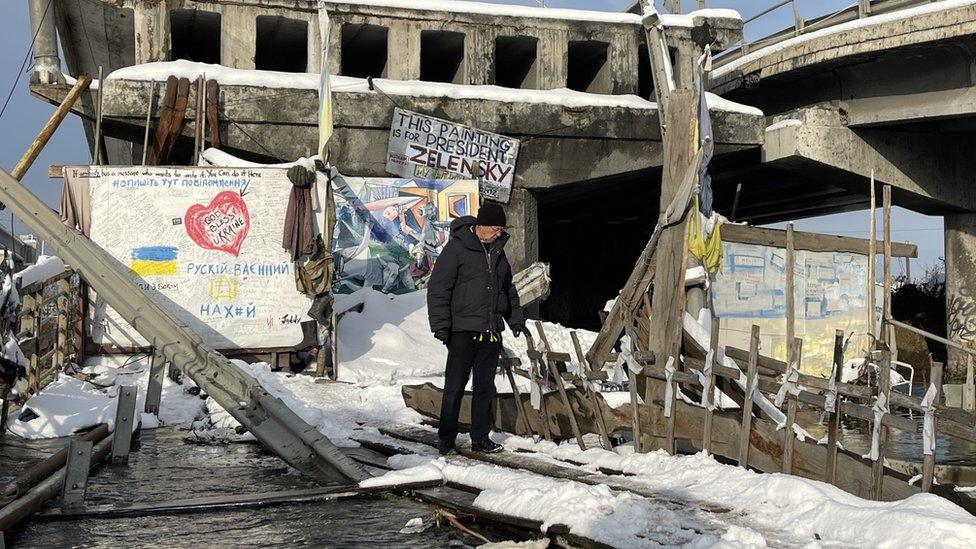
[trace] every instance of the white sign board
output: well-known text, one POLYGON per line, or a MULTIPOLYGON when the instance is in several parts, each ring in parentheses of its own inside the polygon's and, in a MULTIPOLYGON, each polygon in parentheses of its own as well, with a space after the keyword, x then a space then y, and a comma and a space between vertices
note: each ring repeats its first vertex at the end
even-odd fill
MULTIPOLYGON (((66 169, 66 178, 89 179, 91 204, 91 240, 105 250, 158 303, 217 349, 291 347, 303 342, 302 322, 306 321, 311 300, 296 289, 290 253, 282 247, 285 212, 292 186, 284 169, 267 168, 77 167, 66 169)), ((148 344, 118 313, 96 298, 90 319, 93 343, 121 347, 143 346, 148 344)), ((325 177, 320 174, 319 193, 327 189, 325 177)), ((324 221, 323 212, 315 212, 318 228, 324 221)))
POLYGON ((413 179, 480 179, 479 192, 483 197, 504 203, 509 203, 519 146, 519 140, 414 112, 396 108, 391 126, 386 170, 390 173, 413 179))

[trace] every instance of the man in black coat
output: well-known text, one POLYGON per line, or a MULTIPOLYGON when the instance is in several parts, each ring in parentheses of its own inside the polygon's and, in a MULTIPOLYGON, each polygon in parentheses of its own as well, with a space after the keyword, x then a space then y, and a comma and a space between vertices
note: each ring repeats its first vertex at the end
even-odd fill
POLYGON ((487 202, 480 208, 477 219, 468 215, 454 220, 451 225, 451 238, 436 261, 428 286, 428 310, 430 326, 434 336, 449 348, 439 426, 440 454, 446 454, 454 450, 458 418, 465 386, 473 370, 473 393, 470 434, 473 450, 490 453, 501 451, 501 446, 490 440, 491 407, 495 394, 494 378, 501 350, 501 333, 504 328, 503 317, 517 338, 525 329, 525 321, 518 294, 512 282, 512 272, 503 248, 509 237, 504 231, 507 219, 503 210, 497 203, 487 202))

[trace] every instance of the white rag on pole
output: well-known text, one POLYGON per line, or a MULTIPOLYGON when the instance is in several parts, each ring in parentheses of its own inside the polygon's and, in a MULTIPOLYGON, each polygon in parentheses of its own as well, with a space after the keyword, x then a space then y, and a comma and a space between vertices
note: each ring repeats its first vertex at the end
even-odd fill
POLYGON ((887 397, 884 393, 879 393, 877 398, 873 407, 874 419, 872 433, 872 440, 871 451, 869 455, 872 461, 878 461, 880 454, 880 438, 883 416, 889 412, 888 406, 887 397))
POLYGON ((834 363, 830 376, 828 384, 828 390, 825 396, 825 409, 831 413, 836 413, 836 399, 837 395, 836 372, 838 365, 834 363))
POLYGON ((929 386, 921 402, 921 406, 924 412, 923 431, 923 455, 933 455, 936 443, 935 438, 935 400, 938 391, 934 383, 930 382, 929 386))
POLYGON ((672 401, 674 397, 673 379, 673 375, 675 371, 674 361, 674 357, 669 357, 665 367, 666 384, 664 401, 664 416, 670 418, 672 411, 672 401))
POLYGON ((783 381, 774 401, 777 408, 781 407, 786 397, 787 392, 795 396, 799 394, 801 389, 798 383, 800 371, 799 371, 798 362, 794 360, 789 365, 783 381))
POLYGON ((702 406, 709 410, 715 410, 716 407, 714 394, 712 373, 713 369, 714 352, 710 349, 706 354, 701 383, 703 387, 702 394, 702 406))

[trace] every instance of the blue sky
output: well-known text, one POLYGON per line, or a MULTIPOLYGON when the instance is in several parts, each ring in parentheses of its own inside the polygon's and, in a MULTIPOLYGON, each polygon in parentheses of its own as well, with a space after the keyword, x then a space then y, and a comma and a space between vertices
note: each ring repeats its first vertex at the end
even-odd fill
MULTIPOLYGON (((9 104, 0 121, 0 166, 10 171, 55 108, 29 96, 27 84, 28 74, 21 74, 9 104)), ((80 122, 71 115, 62 125, 23 180, 31 190, 54 208, 58 202, 60 181, 47 178, 47 167, 51 164, 85 164, 91 160, 80 122)), ((31 38, 26 0, 3 0, 0 9, 0 51, 6 52, 0 57, 0 104, 6 99, 24 59, 31 38)), ((925 216, 895 207, 892 224, 894 240, 910 240, 919 245, 919 259, 913 263, 912 274, 921 273, 926 266, 934 265, 943 254, 942 218, 925 216)), ((796 229, 863 237, 867 235, 869 216, 864 212, 853 212, 797 221, 796 229)), ((747 25, 746 38, 751 40, 791 25, 793 16, 790 8, 785 6, 747 25)), ((630 4, 630 0, 546 0, 547 7, 621 11, 630 4)), ((737 9, 746 19, 776 2, 772 0, 707 0, 706 6, 737 9)), ((808 17, 829 13, 851 4, 849 0, 810 0, 799 2, 801 14, 808 17)), ((539 5, 535 0, 484 0, 493 3, 539 5)), ((0 213, 0 224, 8 228, 11 222, 8 210, 0 213)), ((683 0, 684 11, 694 9, 696 1, 683 0)), ((27 232, 23 224, 17 222, 14 227, 17 233, 27 232)), ((661 0, 656 1, 662 11, 661 0)))

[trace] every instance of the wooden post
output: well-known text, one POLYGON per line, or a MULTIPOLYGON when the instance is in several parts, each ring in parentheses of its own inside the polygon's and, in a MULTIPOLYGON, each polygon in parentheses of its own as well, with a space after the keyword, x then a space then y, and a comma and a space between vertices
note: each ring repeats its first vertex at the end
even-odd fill
MULTIPOLYGON (((883 284, 883 319, 890 319, 891 295, 891 236, 890 231, 891 203, 891 189, 889 185, 885 185, 883 189, 883 235, 884 239, 883 284)), ((883 396, 890 407, 891 373, 891 353, 888 323, 884 322, 881 327, 880 338, 882 345, 882 357, 878 372, 878 393, 883 396)), ((879 437, 878 455, 872 466, 873 493, 874 499, 880 500, 883 492, 884 463, 888 436, 888 427, 881 421, 879 437)))
MULTIPOLYGON (((784 430, 783 464, 782 469, 783 473, 792 475, 793 456, 796 437, 794 430, 794 426, 796 421, 797 407, 797 400, 795 395, 787 394, 787 415, 784 430)), ((797 368, 799 369, 802 352, 802 339, 796 337, 788 346, 788 353, 792 355, 792 360, 796 360, 797 368)))
MULTIPOLYGON (((824 481, 830 484, 834 484, 836 477, 837 445, 839 425, 839 396, 835 396, 834 405, 827 410, 828 418, 827 462, 824 481)), ((842 330, 836 330, 835 337, 833 360, 833 370, 832 374, 834 382, 840 382, 843 368, 843 344, 844 334, 842 330)))
MULTIPOLYGON (((678 224, 663 230, 657 247, 651 317, 653 321, 648 350, 660 361, 666 361, 669 356, 679 357, 683 324, 684 306, 684 278, 687 259, 687 243, 688 217, 687 213, 678 224)), ((693 90, 680 89, 672 92, 669 101, 669 126, 665 147, 664 170, 660 206, 662 212, 669 205, 677 192, 684 173, 690 165, 698 146, 696 137, 697 133, 696 98, 693 90)), ((652 383, 646 383, 644 401, 650 403, 653 399, 652 383)))
POLYGON ((870 182, 869 233, 867 273, 867 290, 868 328, 871 339, 869 349, 875 349, 875 343, 874 339, 877 337, 876 302, 875 298, 876 278, 875 267, 876 269, 876 206, 874 176, 874 169, 872 169, 870 182))
POLYGON ((39 133, 10 173, 16 180, 21 180, 71 109, 74 104, 88 88, 92 80, 90 76, 82 74, 78 79, 59 106, 39 133))
POLYGON ((752 419, 752 406, 758 368, 760 329, 758 325, 753 325, 751 331, 749 358, 747 373, 747 379, 742 410, 742 418, 740 435, 738 465, 744 468, 748 468, 748 461, 752 419))
MULTIPOLYGON (((923 467, 921 488, 923 492, 931 492, 932 487, 934 480, 936 453, 935 445, 933 444, 930 454, 925 454, 923 458, 923 467)), ((930 383, 934 384, 936 391, 934 399, 930 406, 934 407, 938 406, 942 390, 942 375, 943 365, 939 362, 933 362, 930 357, 931 370, 930 383)), ((926 413, 930 414, 932 425, 932 437, 935 438, 937 433, 937 420, 934 411, 926 413)))
POLYGON ((142 165, 145 165, 147 157, 152 113, 155 93, 155 80, 150 80, 147 111, 145 121, 144 140, 142 154, 142 165))
MULTIPOLYGON (((640 422, 637 381, 637 377, 634 371, 633 365, 627 365, 628 371, 628 383, 630 401, 632 413, 632 432, 634 439, 634 448, 635 452, 640 452, 644 451, 644 446, 642 440, 642 432, 640 422)), ((633 326, 632 318, 628 315, 627 325, 626 329, 630 339, 632 351, 636 349, 636 331, 633 326)))
POLYGON ((717 364, 717 359, 720 328, 720 318, 712 316, 709 348, 712 373, 708 375, 707 382, 709 389, 703 393, 703 404, 705 407, 705 415, 703 425, 703 435, 702 450, 707 454, 711 454, 711 448, 713 424, 713 413, 712 406, 714 398, 715 388, 715 379, 714 368, 717 364))
POLYGON ((795 274, 795 247, 794 226, 792 222, 787 224, 786 233, 785 283, 785 301, 786 343, 787 351, 786 355, 787 364, 790 364, 796 358, 793 352, 793 343, 795 336, 795 288, 794 284, 795 274))
POLYGON ((517 414, 516 423, 516 432, 518 428, 519 421, 521 421, 524 427, 524 433, 531 435, 535 434, 532 429, 521 398, 521 394, 518 388, 512 371, 512 367, 510 363, 504 362, 503 367, 512 389, 516 404, 516 410, 517 414))
MULTIPOLYGON (((537 414, 541 427, 543 436, 547 440, 552 440, 552 436, 548 421, 548 412, 546 402, 545 388, 540 385, 540 391, 541 395, 540 402, 540 409, 537 414)), ((534 342, 530 333, 527 329, 524 333, 527 344, 527 350, 535 352, 534 342)), ((536 359, 537 367, 541 367, 540 374, 547 371, 548 367, 541 358, 536 359)), ((538 379, 531 380, 538 384, 538 379)))
POLYGON ((608 450, 612 450, 612 444, 609 438, 605 421, 599 401, 600 398, 595 391, 590 388, 587 375, 591 369, 581 348, 576 331, 574 330, 570 332, 576 355, 580 365, 580 376, 582 380, 588 400, 592 409, 604 449, 608 450))
POLYGON ((69 319, 70 309, 69 305, 70 287, 70 283, 68 279, 62 279, 57 282, 57 296, 56 300, 57 312, 57 317, 55 347, 55 352, 52 359, 52 365, 56 372, 66 363, 70 355, 69 348, 69 319))
MULTIPOLYGON (((550 374, 554 380, 561 399, 566 409, 571 428, 574 435, 581 450, 585 451, 586 449, 578 423, 575 410, 572 406, 567 393, 560 373, 554 361, 548 359, 547 364, 550 374)), ((542 323, 537 321, 535 325, 543 347, 547 351, 552 350, 546 337, 542 323)))
POLYGON ((210 144, 212 148, 220 148, 218 105, 219 99, 219 83, 215 80, 210 79, 206 84, 207 94, 207 99, 206 114, 210 137, 210 144))
POLYGON ((98 66, 98 92, 96 106, 96 115, 94 135, 93 165, 101 165, 103 160, 102 155, 102 141, 103 100, 105 88, 105 83, 103 77, 103 66, 98 66))
POLYGON ((202 147, 202 143, 204 135, 203 125, 205 118, 203 110, 205 92, 205 83, 204 76, 202 75, 196 79, 196 91, 194 109, 194 144, 193 165, 199 164, 199 158, 202 147))

